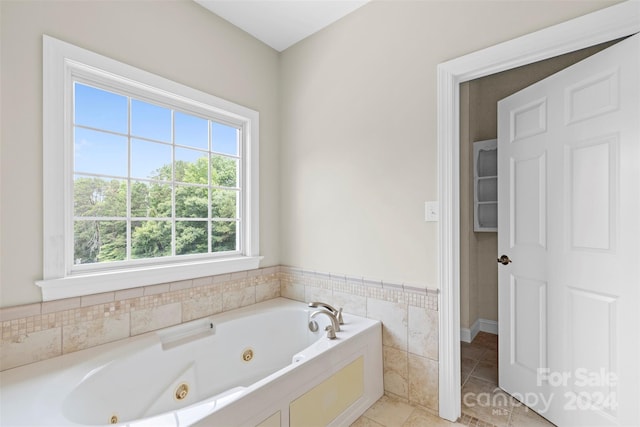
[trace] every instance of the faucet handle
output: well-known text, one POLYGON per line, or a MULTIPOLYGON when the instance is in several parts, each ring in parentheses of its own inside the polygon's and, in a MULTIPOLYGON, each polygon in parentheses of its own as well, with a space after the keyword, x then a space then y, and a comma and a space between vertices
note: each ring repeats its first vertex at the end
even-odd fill
POLYGON ((343 309, 344 308, 340 307, 336 316, 337 319, 339 324, 342 325, 344 324, 343 315, 343 309))
POLYGON ((326 333, 327 331, 327 338, 331 340, 336 339, 336 334, 334 329, 332 325, 328 325, 325 328, 326 333))

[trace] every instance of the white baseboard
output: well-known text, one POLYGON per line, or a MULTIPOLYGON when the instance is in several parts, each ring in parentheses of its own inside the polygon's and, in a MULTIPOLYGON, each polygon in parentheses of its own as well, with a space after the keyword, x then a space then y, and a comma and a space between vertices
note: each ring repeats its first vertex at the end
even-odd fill
POLYGON ((493 320, 481 319, 479 319, 480 327, 480 331, 486 332, 491 334, 498 335, 498 322, 493 320))
POLYGON ((470 327, 472 328, 461 328, 460 333, 460 337, 461 341, 468 343, 472 342, 475 337, 479 331, 480 325, 479 319, 474 322, 474 324, 470 327))
POLYGON ((468 343, 472 342, 473 340, 480 331, 498 335, 498 322, 496 321, 484 319, 479 319, 469 328, 461 328, 460 333, 460 337, 461 341, 468 343))

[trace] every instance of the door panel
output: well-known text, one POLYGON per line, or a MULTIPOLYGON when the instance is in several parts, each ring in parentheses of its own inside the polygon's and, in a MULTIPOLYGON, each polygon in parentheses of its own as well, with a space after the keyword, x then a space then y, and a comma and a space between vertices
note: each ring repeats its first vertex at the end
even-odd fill
POLYGON ((566 88, 565 93, 565 108, 566 124, 570 124, 583 120, 603 115, 616 110, 619 106, 618 100, 619 98, 619 70, 616 68, 593 75, 566 88))
POLYGON ((514 240, 511 246, 529 245, 538 246, 543 250, 546 246, 546 153, 544 152, 535 157, 522 159, 512 159, 512 168, 511 172, 513 195, 513 203, 510 210, 513 227, 514 240))
POLYGON ((546 97, 516 108, 510 112, 511 120, 511 142, 515 142, 519 140, 531 137, 545 132, 547 126, 546 117, 546 97))
POLYGON ((547 341, 546 330, 546 283, 540 281, 512 276, 511 280, 512 310, 510 318, 512 335, 511 358, 511 363, 518 365, 536 376, 539 368, 546 368, 546 345, 547 341))
MULTIPOLYGON (((575 380, 570 382, 569 392, 571 396, 576 396, 576 405, 581 404, 585 407, 589 402, 597 406, 597 400, 617 395, 617 381, 608 381, 608 373, 617 373, 618 369, 614 362, 618 359, 616 337, 618 332, 616 327, 617 309, 617 298, 572 287, 569 291, 569 305, 568 309, 569 323, 567 334, 569 341, 569 359, 571 366, 576 367, 575 380)), ((615 415, 617 409, 612 405, 605 405, 601 410, 610 415, 615 415)))
POLYGON ((618 190, 616 179, 618 175, 617 166, 619 162, 617 146, 617 135, 611 135, 598 138, 585 142, 566 144, 565 158, 567 162, 565 166, 565 200, 569 201, 568 212, 569 217, 568 222, 571 226, 570 244, 573 250, 591 250, 610 251, 615 250, 614 243, 617 207, 616 195, 618 190))
POLYGON ((640 425, 640 335, 638 331, 640 306, 640 36, 636 35, 498 102, 498 129, 499 255, 506 254, 514 262, 499 266, 499 384, 504 390, 521 398, 534 409, 559 426, 589 426, 640 425))

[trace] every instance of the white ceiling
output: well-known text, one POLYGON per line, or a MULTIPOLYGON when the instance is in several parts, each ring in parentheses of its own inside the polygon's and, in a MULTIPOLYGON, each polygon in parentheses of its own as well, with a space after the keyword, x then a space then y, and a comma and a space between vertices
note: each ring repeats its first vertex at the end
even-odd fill
POLYGON ((370 0, 194 0, 199 4, 255 37, 278 51, 282 51, 301 40, 329 25, 367 3, 370 0))

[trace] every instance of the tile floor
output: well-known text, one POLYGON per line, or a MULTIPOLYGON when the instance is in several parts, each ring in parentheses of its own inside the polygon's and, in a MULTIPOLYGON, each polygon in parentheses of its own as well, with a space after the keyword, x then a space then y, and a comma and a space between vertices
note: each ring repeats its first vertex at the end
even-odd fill
POLYGON ((351 427, 434 427, 449 426, 504 427, 553 427, 553 425, 502 391, 497 387, 498 377, 497 335, 480 332, 472 343, 461 343, 462 416, 456 424, 440 418, 436 414, 422 408, 412 406, 400 400, 385 395, 364 413, 351 427))
POLYGON ((555 426, 498 388, 498 336, 480 331, 472 343, 461 343, 462 415, 480 420, 485 423, 477 425, 492 425, 500 427, 551 427, 555 426))
POLYGON ((415 407, 395 398, 390 397, 385 395, 366 411, 351 427, 418 427, 427 426, 432 427, 457 426, 463 426, 466 424, 452 423, 440 418, 435 414, 421 408, 415 407))

